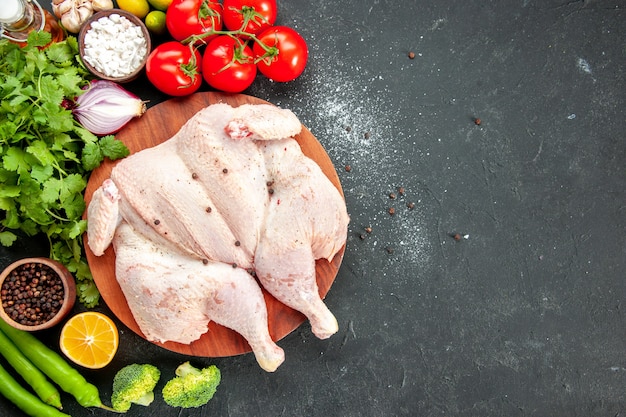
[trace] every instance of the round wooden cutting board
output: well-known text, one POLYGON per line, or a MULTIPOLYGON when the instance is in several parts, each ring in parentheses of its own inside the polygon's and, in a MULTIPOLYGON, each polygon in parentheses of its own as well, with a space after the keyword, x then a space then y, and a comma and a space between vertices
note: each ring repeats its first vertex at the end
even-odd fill
MULTIPOLYGON (((254 104, 268 103, 260 99, 245 95, 208 92, 195 94, 184 98, 174 98, 151 107, 142 117, 133 120, 122 129, 115 137, 125 143, 132 153, 157 145, 173 136, 187 120, 204 107, 220 102, 236 106, 247 103, 254 104)), ((105 302, 119 320, 140 336, 145 338, 134 319, 121 289, 115 277, 115 254, 111 245, 102 256, 98 257, 93 254, 85 241, 86 254, 94 280, 105 302)), ((236 355, 251 352, 250 347, 244 338, 234 331, 212 322, 209 325, 209 331, 189 345, 172 342, 154 343, 166 349, 183 354, 210 357, 219 357, 236 355)), ((289 334, 305 321, 305 317, 300 313, 284 305, 263 290, 267 306, 270 336, 276 341, 289 334)), ((301 147, 303 153, 318 163, 324 173, 341 193, 343 193, 336 171, 327 153, 310 131, 303 126, 301 133, 295 137, 301 147)), ((335 279, 345 251, 345 245, 330 262, 321 259, 316 262, 316 272, 320 295, 324 298, 335 279)), ((88 205, 93 193, 109 175, 115 163, 107 160, 91 174, 85 193, 85 200, 88 205)))

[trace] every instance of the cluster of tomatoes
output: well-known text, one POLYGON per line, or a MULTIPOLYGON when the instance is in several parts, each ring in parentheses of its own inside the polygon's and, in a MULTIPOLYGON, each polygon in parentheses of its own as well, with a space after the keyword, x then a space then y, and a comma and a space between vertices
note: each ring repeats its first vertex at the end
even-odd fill
POLYGON ((184 96, 196 92, 204 80, 214 89, 235 93, 241 92, 252 84, 258 72, 276 82, 286 82, 297 78, 304 70, 308 56, 308 49, 305 41, 300 34, 290 27, 275 25, 277 10, 276 0, 223 0, 222 4, 215 0, 173 0, 166 10, 166 27, 173 40, 157 45, 149 55, 146 65, 146 74, 150 82, 161 91, 172 96, 184 96))

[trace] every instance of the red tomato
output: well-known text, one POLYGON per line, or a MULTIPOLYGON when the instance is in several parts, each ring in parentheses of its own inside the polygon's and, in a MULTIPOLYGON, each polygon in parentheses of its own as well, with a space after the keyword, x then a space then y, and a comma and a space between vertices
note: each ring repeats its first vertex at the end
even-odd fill
POLYGON ((223 0, 223 15, 224 25, 228 30, 235 31, 241 29, 250 34, 256 34, 273 25, 276 20, 277 14, 277 9, 276 0, 223 0))
POLYGON ((216 89, 227 92, 236 93, 243 91, 251 85, 256 76, 257 68, 254 62, 254 57, 251 48, 240 39, 225 35, 221 35, 211 40, 207 46, 204 52, 202 64, 204 78, 209 85, 216 89))
POLYGON ((280 82, 287 82, 295 79, 304 71, 308 56, 308 49, 305 41, 298 32, 291 28, 284 26, 274 26, 267 29, 256 37, 270 49, 267 51, 256 41, 253 47, 253 51, 258 60, 261 59, 257 64, 259 71, 272 80, 280 82))
POLYGON ((192 53, 191 45, 183 45, 181 42, 171 41, 158 45, 150 54, 146 63, 146 74, 150 82, 158 89, 164 93, 173 96, 185 96, 196 92, 202 84, 201 67, 201 57, 198 51, 194 48, 192 53))
MULTIPOLYGON (((216 30, 222 30, 222 23, 221 6, 217 1, 211 0, 173 0, 166 12, 166 26, 171 36, 176 40, 181 41, 193 35, 198 35, 216 30)), ((210 36, 204 39, 207 43, 210 36)))

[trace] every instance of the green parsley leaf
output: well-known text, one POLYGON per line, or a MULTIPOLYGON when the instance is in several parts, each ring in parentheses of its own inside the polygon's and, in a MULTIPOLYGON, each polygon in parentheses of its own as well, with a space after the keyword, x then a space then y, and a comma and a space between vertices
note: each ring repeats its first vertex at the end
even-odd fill
POLYGON ((5 230, 6 231, 0 231, 0 243, 4 246, 10 246, 17 240, 17 236, 13 233, 5 230))
POLYGON ((30 170, 31 166, 27 160, 28 158, 27 153, 23 149, 15 147, 10 147, 5 153, 3 157, 4 168, 10 171, 20 172, 27 172, 30 170))
POLYGON ((26 152, 32 155, 43 165, 52 165, 55 161, 55 157, 50 151, 46 143, 42 140, 37 140, 32 142, 30 146, 26 147, 26 152))
POLYGON ((7 185, 0 189, 0 197, 15 197, 19 196, 20 192, 20 187, 16 185, 10 186, 12 185, 7 185))
POLYGON ((44 103, 52 103, 58 107, 62 101, 64 97, 64 92, 61 88, 57 80, 53 76, 49 75, 45 75, 40 78, 39 83, 39 99, 44 103))
POLYGON ((42 183, 52 176, 53 172, 53 169, 51 165, 44 165, 46 166, 38 165, 34 165, 31 170, 31 177, 37 181, 37 182, 42 183))
MULTIPOLYGON (((2 225, 7 228, 12 229, 19 229, 21 225, 20 219, 14 209, 8 212, 7 217, 2 221, 2 225)), ((11 205, 13 202, 9 199, 4 198, 0 198, 0 206, 6 206, 4 207, 14 208, 11 205)))
POLYGON ((6 211, 7 215, 3 221, 2 219, 2 224, 6 226, 11 228, 15 228, 19 227, 19 218, 17 215, 17 212, 15 208, 16 204, 15 199, 16 196, 11 196, 9 197, 0 197, 0 210, 6 211), (11 216, 13 219, 11 225, 7 224, 11 216), (15 220, 18 220, 16 223, 15 220))
MULTIPOLYGON (((69 42, 54 43, 45 49, 45 53, 48 58, 51 62, 63 67, 66 65, 71 65, 74 58, 78 50, 75 45, 69 42)), ((84 80, 79 81, 82 83, 84 80)))
POLYGON ((85 144, 83 151, 82 158, 82 163, 88 170, 92 170, 98 167, 103 159, 103 154, 100 148, 96 142, 91 142, 85 144))
POLYGON ((129 155, 129 151, 127 147, 120 141, 116 139, 113 135, 108 135, 101 138, 99 142, 100 147, 104 156, 112 160, 123 158, 129 155))
POLYGON ((56 79, 60 87, 65 91, 66 95, 69 94, 79 95, 82 90, 78 87, 84 84, 82 77, 78 76, 78 71, 74 68, 69 68, 57 76, 56 79))
MULTIPOLYGON (((68 237, 72 239, 75 239, 81 237, 81 236, 87 229, 87 221, 85 220, 78 220, 80 221, 75 221, 70 224, 66 229, 68 233, 68 237)), ((84 210, 84 204, 83 206, 83 212, 84 210)), ((82 210, 81 213, 82 215, 82 210)))
POLYGON ((58 200, 61 192, 62 185, 62 181, 57 178, 51 177, 46 180, 43 184, 43 189, 40 196, 42 203, 50 204, 58 200))
POLYGON ((50 43, 52 39, 52 36, 50 32, 42 31, 33 31, 29 33, 28 40, 28 46, 33 47, 43 47, 50 43))
POLYGON ((80 302, 88 308, 95 307, 98 303, 100 295, 96 286, 93 281, 83 281, 79 282, 77 286, 79 297, 80 302))

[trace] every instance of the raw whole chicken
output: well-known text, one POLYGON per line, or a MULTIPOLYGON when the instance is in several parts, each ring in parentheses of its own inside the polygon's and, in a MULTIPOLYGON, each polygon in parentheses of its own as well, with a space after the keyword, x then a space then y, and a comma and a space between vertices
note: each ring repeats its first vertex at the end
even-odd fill
POLYGON ((279 301, 301 312, 309 319, 313 333, 320 338, 328 338, 338 330, 337 321, 319 296, 315 272, 315 259, 332 259, 345 243, 349 219, 343 198, 316 163, 304 155, 293 136, 300 132, 301 124, 292 112, 267 104, 234 107, 220 103, 206 107, 189 120, 176 135, 159 145, 133 154, 116 165, 110 176, 94 193, 88 209, 88 244, 94 254, 100 257, 111 243, 116 253, 116 276, 137 324, 149 341, 191 343, 205 333, 211 320, 239 333, 248 341, 260 366, 267 371, 274 371, 284 360, 284 352, 269 336, 267 311, 259 283, 279 301), (253 270, 259 282, 251 274, 253 270))

